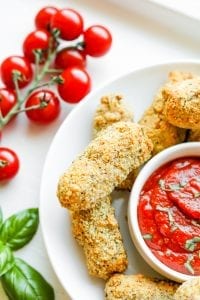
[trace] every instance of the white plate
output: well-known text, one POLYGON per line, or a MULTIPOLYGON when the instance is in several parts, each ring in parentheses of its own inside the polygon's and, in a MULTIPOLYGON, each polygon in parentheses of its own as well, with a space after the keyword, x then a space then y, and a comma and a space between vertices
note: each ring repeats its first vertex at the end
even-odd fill
MULTIPOLYGON (((72 161, 87 145, 91 139, 91 125, 94 112, 99 102, 100 97, 111 92, 117 92, 122 93, 127 101, 134 111, 136 121, 138 119, 151 102, 154 95, 158 89, 166 80, 168 72, 175 69, 200 73, 200 63, 196 62, 180 62, 178 63, 170 63, 153 66, 134 71, 119 78, 108 84, 99 90, 92 93, 73 110, 67 117, 58 131, 53 141, 46 159, 42 178, 40 208, 40 217, 44 239, 49 257, 55 271, 59 279, 66 291, 72 299, 81 300, 86 300, 90 299, 101 300, 104 298, 104 281, 90 277, 87 272, 84 256, 81 249, 71 235, 70 219, 67 211, 61 207, 56 197, 56 191, 58 178, 72 161)), ((119 222, 125 246, 128 252, 129 265, 127 271, 129 274, 138 272, 150 275, 155 275, 154 271, 144 262, 134 247, 129 235, 126 217, 126 210, 129 193, 125 192, 116 192, 114 204, 119 222)))

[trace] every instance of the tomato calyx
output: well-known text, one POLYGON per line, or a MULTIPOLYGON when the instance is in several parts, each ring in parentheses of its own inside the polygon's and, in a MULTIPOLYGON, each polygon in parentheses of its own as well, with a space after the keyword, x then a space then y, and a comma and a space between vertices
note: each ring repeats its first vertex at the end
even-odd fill
POLYGON ((25 75, 21 73, 21 72, 17 70, 13 70, 12 73, 13 82, 16 87, 16 82, 18 85, 18 82, 28 82, 28 80, 25 75))
POLYGON ((23 109, 25 110, 23 111, 28 111, 38 109, 42 109, 46 107, 47 107, 50 102, 50 101, 47 97, 45 92, 42 97, 39 97, 39 104, 33 105, 23 109))
POLYGON ((43 108, 47 107, 50 101, 51 100, 47 99, 46 94, 45 92, 43 96, 39 98, 40 102, 39 106, 41 106, 38 108, 43 108))
POLYGON ((0 147, 0 181, 3 181, 12 179, 18 172, 20 163, 17 155, 14 151, 8 148, 2 147, 0 147))
POLYGON ((42 49, 38 48, 36 49, 34 49, 33 52, 35 59, 35 64, 38 65, 36 64, 40 64, 44 63, 47 57, 47 50, 42 49))
POLYGON ((3 168, 8 165, 8 162, 5 160, 0 159, 0 168, 3 168))

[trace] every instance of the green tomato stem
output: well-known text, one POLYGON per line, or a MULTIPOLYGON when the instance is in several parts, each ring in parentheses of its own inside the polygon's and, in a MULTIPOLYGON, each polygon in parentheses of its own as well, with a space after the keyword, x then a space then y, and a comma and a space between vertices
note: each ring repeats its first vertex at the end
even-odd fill
POLYGON ((21 107, 22 105, 26 100, 29 95, 36 89, 42 87, 47 86, 54 83, 58 83, 55 81, 55 77, 54 77, 48 82, 39 85, 40 81, 42 81, 44 77, 48 72, 49 74, 49 68, 54 58, 56 53, 56 49, 53 51, 49 50, 48 54, 47 59, 40 72, 38 71, 39 67, 39 65, 36 71, 36 74, 34 79, 30 87, 22 98, 19 88, 18 81, 18 77, 16 73, 14 73, 13 78, 13 82, 15 86, 15 89, 17 98, 17 102, 5 117, 4 118, 1 113, 0 117, 0 131, 4 128, 14 115, 21 111, 21 107))
POLYGON ((41 58, 41 52, 38 50, 37 49, 34 53, 35 57, 35 75, 34 80, 36 80, 38 76, 39 72, 39 66, 41 58))

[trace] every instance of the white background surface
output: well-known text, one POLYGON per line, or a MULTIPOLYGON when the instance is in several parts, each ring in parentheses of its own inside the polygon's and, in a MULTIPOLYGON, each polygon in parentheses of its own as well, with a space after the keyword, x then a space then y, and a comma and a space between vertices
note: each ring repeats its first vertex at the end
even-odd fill
POLYGON ((189 15, 196 18, 200 19, 200 1, 198 0, 183 0, 179 1, 169 0, 152 0, 152 1, 157 3, 168 7, 174 10, 176 10, 184 14, 189 15))
MULTIPOLYGON (((112 49, 108 55, 99 59, 90 59, 88 63, 88 68, 93 80, 93 89, 103 85, 107 81, 125 72, 141 66, 172 60, 182 59, 200 59, 200 54, 199 43, 171 31, 159 24, 144 18, 141 16, 118 7, 106 1, 79 0, 73 1, 57 0, 36 0, 32 1, 22 0, 8 0, 0 2, 0 20, 1 36, 0 61, 10 55, 21 54, 21 45, 24 38, 28 33, 34 29, 34 25, 33 20, 36 13, 40 8, 46 5, 54 5, 60 7, 69 7, 78 9, 80 13, 84 16, 86 27, 95 23, 105 24, 112 31, 113 37, 113 45, 112 49)), ((18 153, 21 162, 21 166, 19 174, 13 181, 6 185, 0 187, 0 201, 5 217, 22 209, 39 205, 39 191, 41 174, 46 154, 55 133, 61 123, 70 111, 71 107, 64 104, 61 116, 58 120, 49 126, 43 127, 30 124, 23 115, 9 125, 3 133, 3 138, 0 145, 9 147, 13 149, 18 153)), ((24 259, 33 266, 38 269, 53 286, 55 290, 57 300, 67 300, 68 298, 66 294, 58 282, 47 257, 40 229, 30 244, 15 254, 24 259)), ((0 299, 3 300, 7 299, 0 289, 0 299)), ((48 222, 53 222, 53 217, 48 222)), ((153 14, 153 10, 149 13, 153 14)))

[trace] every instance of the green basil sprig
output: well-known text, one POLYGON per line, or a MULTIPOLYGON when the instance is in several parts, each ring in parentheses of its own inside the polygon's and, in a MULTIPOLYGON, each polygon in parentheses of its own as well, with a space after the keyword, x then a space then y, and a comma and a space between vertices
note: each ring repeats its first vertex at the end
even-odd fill
POLYGON ((14 263, 14 257, 12 252, 9 247, 5 245, 0 241, 0 276, 1 276, 11 269, 13 267, 14 263))
POLYGON ((13 250, 17 250, 21 248, 27 244, 32 238, 36 232, 39 224, 38 209, 36 208, 30 208, 32 209, 27 209, 13 215, 6 220, 5 221, 1 227, 0 234, 0 240, 8 246, 13 250))
POLYGON ((19 258, 15 258, 15 263, 12 269, 11 269, 4 275, 3 275, 1 279, 2 285, 6 293, 10 300, 53 300, 54 298, 54 293, 53 289, 45 279, 33 268, 25 262, 19 258))
POLYGON ((39 272, 22 260, 14 257, 12 250, 18 250, 27 244, 33 237, 37 230, 39 222, 38 208, 30 208, 13 215, 3 222, 3 216, 0 208, 0 279, 3 287, 7 295, 10 300, 54 300, 55 298, 53 289, 50 285, 39 272))

